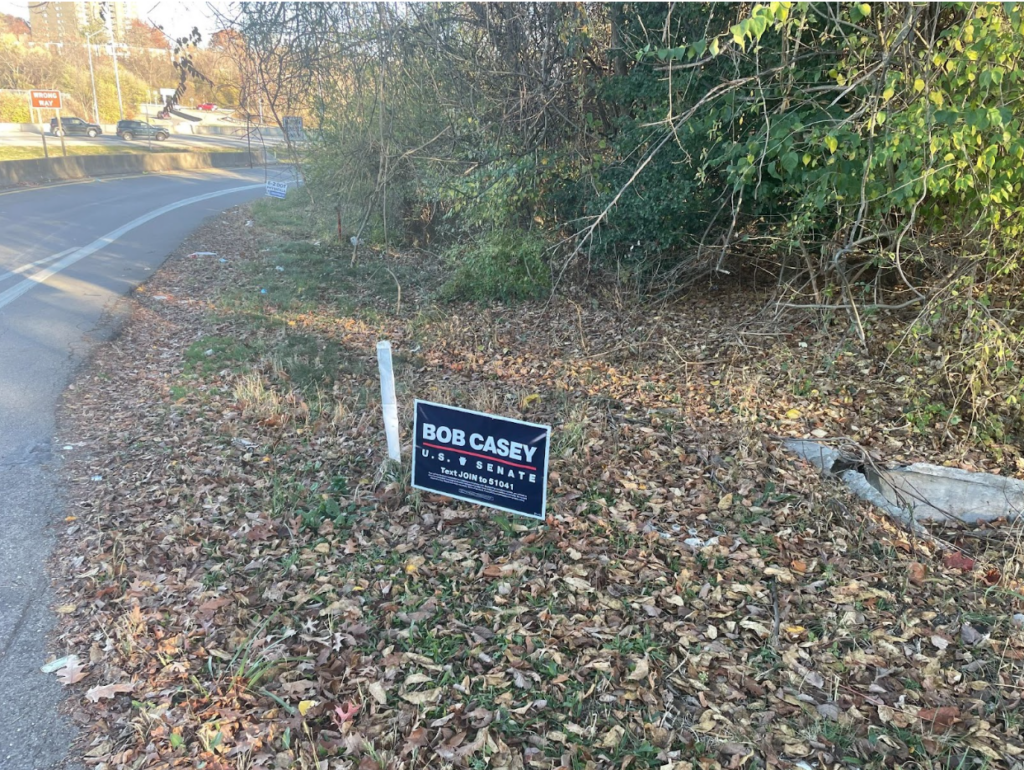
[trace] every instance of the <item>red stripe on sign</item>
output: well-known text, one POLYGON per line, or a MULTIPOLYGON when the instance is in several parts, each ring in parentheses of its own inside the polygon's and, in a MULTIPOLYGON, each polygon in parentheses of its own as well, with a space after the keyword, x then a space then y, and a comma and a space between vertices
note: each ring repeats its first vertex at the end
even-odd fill
POLYGON ((456 449, 448 446, 438 445, 426 442, 422 442, 422 446, 438 449, 439 450, 450 451, 508 465, 519 468, 536 471, 536 467, 520 464, 465 450, 456 449))

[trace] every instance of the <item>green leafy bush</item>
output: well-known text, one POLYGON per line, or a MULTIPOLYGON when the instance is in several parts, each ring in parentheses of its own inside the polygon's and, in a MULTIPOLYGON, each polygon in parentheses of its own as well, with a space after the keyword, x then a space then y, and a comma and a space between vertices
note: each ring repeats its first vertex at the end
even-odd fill
POLYGON ((534 232, 522 232, 499 230, 482 235, 476 243, 457 246, 448 250, 445 257, 455 271, 441 290, 441 295, 449 300, 490 301, 513 301, 543 296, 550 288, 550 272, 545 259, 546 243, 542 236, 534 232))

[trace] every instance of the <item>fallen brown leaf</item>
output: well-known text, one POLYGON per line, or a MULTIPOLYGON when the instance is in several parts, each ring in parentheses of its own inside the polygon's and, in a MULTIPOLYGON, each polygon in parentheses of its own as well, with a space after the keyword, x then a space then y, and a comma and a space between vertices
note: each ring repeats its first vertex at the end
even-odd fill
POLYGON ((634 669, 627 675, 626 679, 632 681, 641 681, 646 679, 650 673, 649 668, 649 659, 645 656, 644 658, 637 660, 634 669))
POLYGON ((945 706, 941 707, 923 709, 918 712, 918 718, 928 727, 935 732, 945 732, 960 720, 960 712, 958 708, 951 706, 945 706))
POLYGON ((61 684, 67 686, 78 682, 87 677, 88 673, 83 666, 77 663, 72 663, 57 671, 56 674, 61 684))
POLYGON ((107 685, 97 686, 89 689, 86 693, 86 698, 93 702, 97 702, 102 699, 114 698, 118 693, 130 693, 134 691, 135 683, 113 683, 107 685))
POLYGON ((952 551, 944 554, 943 558, 943 562, 946 568, 960 570, 966 572, 973 570, 975 564, 974 560, 957 551, 952 551))

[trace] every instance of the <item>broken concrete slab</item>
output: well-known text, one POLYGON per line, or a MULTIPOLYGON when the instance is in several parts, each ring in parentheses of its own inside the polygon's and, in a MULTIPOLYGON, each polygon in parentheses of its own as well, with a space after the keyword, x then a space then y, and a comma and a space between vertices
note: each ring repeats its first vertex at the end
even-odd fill
POLYGON ((905 523, 920 521, 959 521, 971 523, 1001 519, 1013 520, 1024 512, 1024 482, 1001 476, 921 463, 889 469, 863 465, 840 450, 815 441, 791 438, 783 443, 787 449, 827 474, 838 476, 859 496, 905 523))
POLYGON ((852 458, 838 449, 810 440, 791 439, 784 442, 784 446, 790 451, 814 465, 824 474, 838 477, 847 485, 854 494, 872 504, 917 533, 924 535, 923 527, 915 521, 910 511, 890 502, 872 482, 875 474, 871 472, 870 477, 863 472, 867 470, 856 458, 852 458))
POLYGON ((912 465, 886 470, 880 473, 877 485, 886 499, 895 504, 912 510, 917 519, 930 521, 957 520, 972 524, 982 521, 1017 518, 1024 509, 1024 482, 1002 476, 916 462, 912 465))
POLYGON ((832 467, 841 456, 840 452, 834 448, 815 441, 798 439, 789 439, 783 443, 786 448, 803 459, 808 461, 824 473, 833 473, 832 467))

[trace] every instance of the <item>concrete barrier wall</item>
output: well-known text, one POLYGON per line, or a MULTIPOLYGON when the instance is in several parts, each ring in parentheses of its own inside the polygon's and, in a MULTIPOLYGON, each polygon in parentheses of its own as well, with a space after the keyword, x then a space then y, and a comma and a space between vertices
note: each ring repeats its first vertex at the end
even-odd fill
MULTIPOLYGON (((24 133, 37 134, 45 133, 50 134, 50 124, 48 122, 39 124, 27 123, 0 123, 0 134, 24 133)), ((116 124, 100 124, 102 130, 104 134, 116 134, 116 124)))
POLYGON ((23 133, 32 133, 37 134, 41 133, 45 128, 48 132, 49 124, 17 123, 0 123, 0 134, 23 133))
MULTIPOLYGON (((242 124, 232 126, 226 125, 191 125, 191 133, 196 135, 229 136, 239 137, 245 135, 246 127, 242 124)), ((260 127, 252 126, 251 130, 254 136, 261 133, 264 138, 284 138, 283 130, 278 127, 260 127)), ((178 129, 178 123, 174 127, 178 129)), ((188 132, 187 128, 183 133, 188 132)))
MULTIPOLYGON (((184 152, 183 153, 135 154, 95 156, 80 156, 0 162, 0 187, 40 184, 56 181, 115 175, 210 168, 236 168, 250 166, 249 152, 200 153, 184 152)), ((261 153, 254 151, 252 159, 253 165, 263 165, 261 153)))
MULTIPOLYGON (((173 119, 171 123, 173 133, 184 134, 219 136, 243 136, 246 130, 245 124, 223 125, 210 125, 194 124, 184 121, 173 119)), ((49 133, 49 122, 37 124, 27 123, 0 123, 0 134, 21 133, 39 134, 44 132, 49 133)), ((265 138, 284 138, 283 130, 278 127, 265 126, 260 129, 252 125, 253 132, 261 131, 265 138)), ((100 124, 104 134, 116 134, 116 124, 100 124)), ((156 125, 167 125, 168 121, 150 117, 149 122, 156 125)), ((145 120, 145 117, 139 117, 138 120, 145 120)))

